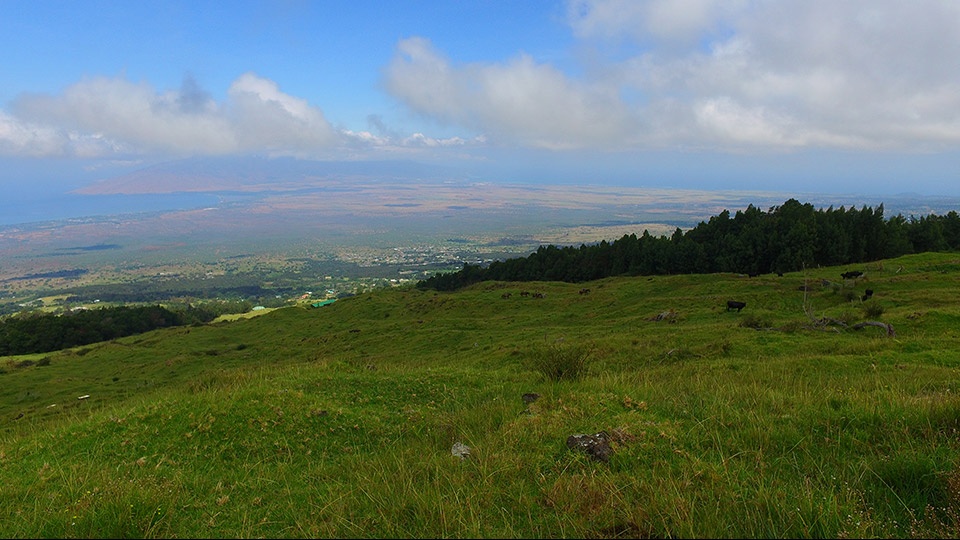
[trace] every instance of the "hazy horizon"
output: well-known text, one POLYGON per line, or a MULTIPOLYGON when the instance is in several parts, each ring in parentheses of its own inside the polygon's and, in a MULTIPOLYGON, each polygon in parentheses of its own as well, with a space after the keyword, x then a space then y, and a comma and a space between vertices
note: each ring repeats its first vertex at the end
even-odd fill
MULTIPOLYGON (((764 210, 793 198, 818 208, 884 205, 887 216, 941 213, 960 206, 960 197, 940 196, 911 192, 880 194, 754 189, 706 189, 673 187, 665 183, 637 186, 626 183, 577 181, 562 177, 555 181, 512 181, 470 174, 457 174, 449 168, 404 160, 372 161, 314 161, 286 158, 217 157, 186 159, 160 163, 147 167, 131 167, 127 174, 57 185, 32 185, 30 190, 0 198, 0 227, 77 219, 222 207, 255 206, 271 199, 276 207, 269 211, 281 219, 285 207, 317 205, 316 197, 326 191, 357 191, 355 205, 371 209, 382 205, 408 208, 410 213, 437 211, 436 203, 442 199, 455 206, 458 195, 476 200, 480 191, 490 208, 513 205, 544 190, 573 193, 560 204, 574 211, 581 206, 588 208, 597 201, 578 199, 576 193, 603 192, 609 204, 622 197, 626 209, 636 199, 637 208, 675 205, 684 200, 734 212, 751 204, 764 210), (438 188, 446 192, 438 199, 438 188), (379 185, 384 192, 376 194, 379 185)), ((336 199, 343 205, 348 196, 336 199)))

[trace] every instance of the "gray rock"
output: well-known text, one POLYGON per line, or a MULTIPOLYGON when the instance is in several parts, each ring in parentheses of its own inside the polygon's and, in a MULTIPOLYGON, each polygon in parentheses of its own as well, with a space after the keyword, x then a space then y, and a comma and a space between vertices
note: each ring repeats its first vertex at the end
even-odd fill
POLYGON ((608 462, 612 453, 608 434, 604 431, 593 434, 576 434, 568 437, 566 444, 569 449, 583 452, 589 455, 592 459, 603 462, 608 462))
POLYGON ((470 447, 458 441, 453 444, 451 451, 452 455, 458 457, 463 460, 470 456, 471 451, 470 447))

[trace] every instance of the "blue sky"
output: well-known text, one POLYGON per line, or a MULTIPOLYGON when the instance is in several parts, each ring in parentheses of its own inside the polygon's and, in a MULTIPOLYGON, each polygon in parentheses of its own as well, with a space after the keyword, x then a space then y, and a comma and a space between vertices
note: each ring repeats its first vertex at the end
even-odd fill
POLYGON ((407 159, 444 164, 488 181, 586 183, 661 187, 881 194, 960 195, 960 2, 923 0, 775 1, 724 0, 420 1, 97 1, 3 0, 0 11, 0 193, 9 197, 39 187, 63 189, 158 162, 194 156, 266 155, 321 159, 407 159))

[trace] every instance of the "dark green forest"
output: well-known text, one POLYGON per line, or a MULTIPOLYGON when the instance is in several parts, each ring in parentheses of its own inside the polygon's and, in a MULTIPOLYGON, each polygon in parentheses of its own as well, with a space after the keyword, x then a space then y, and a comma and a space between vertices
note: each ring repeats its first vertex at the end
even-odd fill
POLYGON ((554 245, 542 246, 529 256, 491 262, 488 266, 466 264, 457 272, 437 274, 416 284, 419 289, 455 290, 480 281, 560 281, 576 283, 614 276, 627 276, 730 272, 752 275, 791 272, 813 267, 863 263, 915 253, 960 249, 960 217, 955 210, 944 216, 934 215, 884 218, 882 204, 876 207, 818 209, 790 198, 782 205, 764 211, 752 205, 732 216, 727 209, 684 233, 678 227, 671 236, 654 237, 645 230, 642 235, 630 234, 612 242, 603 241, 597 244, 559 247, 554 245))
POLYGON ((78 311, 59 314, 31 312, 0 320, 0 356, 47 352, 104 341, 146 332, 158 328, 208 322, 224 312, 224 307, 215 305, 195 307, 189 306, 173 310, 157 306, 122 306, 78 311))

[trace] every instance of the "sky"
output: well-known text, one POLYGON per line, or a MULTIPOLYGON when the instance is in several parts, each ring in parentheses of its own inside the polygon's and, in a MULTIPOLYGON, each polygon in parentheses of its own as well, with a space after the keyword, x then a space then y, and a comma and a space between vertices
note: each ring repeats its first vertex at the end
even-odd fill
POLYGON ((410 160, 442 164, 486 181, 580 183, 701 189, 960 196, 960 2, 953 0, 780 0, 508 0, 136 1, 2 0, 0 8, 0 193, 4 198, 39 189, 67 189, 154 163, 197 156, 284 156, 320 160, 410 160))

